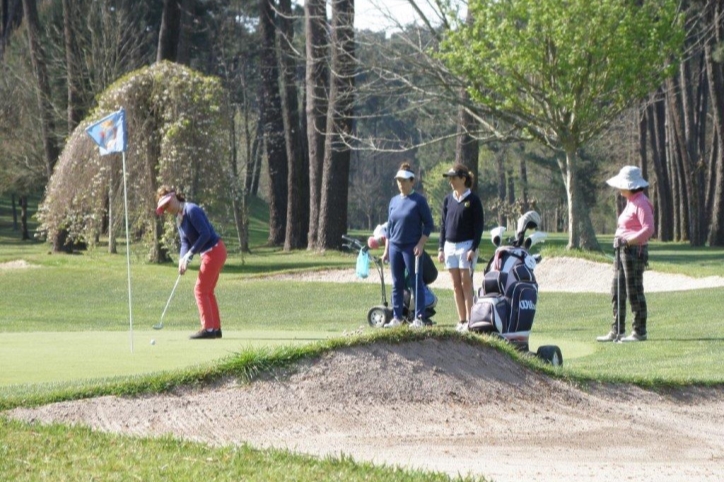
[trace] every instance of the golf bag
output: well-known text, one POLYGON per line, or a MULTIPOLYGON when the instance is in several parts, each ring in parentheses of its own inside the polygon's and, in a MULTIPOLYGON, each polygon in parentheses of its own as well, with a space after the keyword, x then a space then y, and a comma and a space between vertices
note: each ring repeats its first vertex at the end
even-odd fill
MULTIPOLYGON (((425 299, 425 309, 422 317, 424 322, 428 322, 436 313, 437 297, 428 286, 438 278, 438 270, 430 255, 424 250, 420 262, 422 273, 423 288, 425 299)), ((414 279, 405 270, 405 286, 403 296, 403 317, 409 320, 413 320, 415 308, 410 306, 411 301, 411 293, 414 289, 414 279)))
POLYGON ((524 247, 514 246, 499 246, 485 269, 483 284, 478 292, 478 296, 472 308, 468 327, 470 331, 482 333, 496 333, 523 349, 528 350, 528 341, 535 316, 538 293, 538 286, 534 273, 536 262, 532 255, 524 247))

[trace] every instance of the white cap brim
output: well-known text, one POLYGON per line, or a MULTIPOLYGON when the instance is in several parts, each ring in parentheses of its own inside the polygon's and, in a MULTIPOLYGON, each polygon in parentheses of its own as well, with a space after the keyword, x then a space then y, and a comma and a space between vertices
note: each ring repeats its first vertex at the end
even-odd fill
POLYGON ((404 170, 399 170, 395 176, 395 179, 413 179, 414 177, 414 173, 410 171, 404 170))

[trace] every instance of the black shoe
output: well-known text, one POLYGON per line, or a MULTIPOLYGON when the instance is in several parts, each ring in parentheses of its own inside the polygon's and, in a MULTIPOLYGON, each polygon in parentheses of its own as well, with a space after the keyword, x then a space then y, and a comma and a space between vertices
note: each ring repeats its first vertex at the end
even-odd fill
POLYGON ((202 329, 197 332, 189 336, 190 339, 211 339, 220 338, 220 331, 218 336, 216 330, 210 330, 202 329))
POLYGON ((217 338, 222 338, 222 330, 220 329, 216 330, 214 330, 215 336, 217 338))

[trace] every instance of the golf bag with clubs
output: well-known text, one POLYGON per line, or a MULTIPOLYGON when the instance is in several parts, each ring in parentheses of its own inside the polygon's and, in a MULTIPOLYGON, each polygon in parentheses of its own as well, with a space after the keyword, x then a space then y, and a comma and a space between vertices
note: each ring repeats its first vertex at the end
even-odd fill
MULTIPOLYGON (((543 241, 548 234, 537 231, 529 236, 525 234, 528 229, 536 229, 540 224, 540 216, 534 211, 528 211, 518 221, 515 238, 507 244, 503 244, 504 227, 498 227, 491 230, 491 240, 497 249, 484 270, 484 278, 471 312, 468 328, 470 332, 497 334, 520 350, 528 352, 529 347, 528 343, 536 312, 538 300, 538 285, 534 272, 540 256, 530 254, 529 250, 533 245, 543 241)), ((553 346, 539 347, 537 355, 554 364, 563 363, 559 348, 553 346)))

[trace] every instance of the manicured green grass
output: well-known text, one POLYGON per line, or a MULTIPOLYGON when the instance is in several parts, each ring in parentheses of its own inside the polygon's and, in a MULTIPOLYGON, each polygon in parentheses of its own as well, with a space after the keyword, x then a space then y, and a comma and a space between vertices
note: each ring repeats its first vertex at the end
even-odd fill
MULTIPOLYGON (((636 344, 598 344, 594 336, 606 333, 611 319, 608 294, 541 293, 530 348, 552 343, 562 347, 565 363, 561 369, 546 367, 534 359, 517 355, 506 344, 472 335, 462 337, 450 332, 455 319, 451 292, 438 289, 438 329, 415 333, 405 330, 379 331, 366 327, 366 312, 380 300, 378 284, 301 283, 259 278, 261 274, 327 268, 354 269, 355 254, 287 252, 261 246, 265 241, 264 222, 255 221, 252 227, 253 255, 242 256, 233 250, 216 289, 224 321, 223 340, 192 342, 186 336, 199 326, 192 290, 198 264, 181 282, 160 331, 149 329, 158 322, 176 277, 176 266, 144 264, 139 246, 132 248, 133 353, 130 342, 125 253, 109 256, 102 247, 77 255, 50 255, 47 244, 19 241, 9 230, 6 215, 0 211, 0 263, 23 259, 38 268, 0 270, 0 409, 110 394, 133 395, 165 391, 178 386, 206 384, 230 375, 248 381, 259 373, 348 345, 384 341, 400 343, 428 337, 453 337, 463 342, 491 344, 532 368, 582 383, 590 381, 630 382, 655 388, 692 384, 724 386, 719 360, 724 358, 724 326, 719 307, 724 288, 649 294, 649 342, 636 344)), ((98 434, 83 429, 58 426, 40 427, 0 419, 0 473, 9 480, 311 480, 450 480, 446 475, 396 470, 355 463, 347 458, 318 460, 276 451, 257 451, 244 447, 212 448, 168 438, 157 440, 98 434)), ((699 276, 724 274, 723 250, 653 242, 651 246, 651 265, 655 270, 699 276)), ((566 235, 554 234, 541 246, 544 257, 570 254, 608 263, 606 254, 562 252, 566 235)), ((494 250, 486 240, 480 257, 488 259, 494 250)), ((601 237, 601 245, 610 246, 610 239, 601 237)), ((435 252, 434 235, 427 248, 435 252)))
MULTIPOLYGON (((281 253, 265 248, 241 262, 238 255, 231 255, 216 290, 224 321, 225 338, 212 344, 188 341, 187 335, 198 328, 198 317, 193 296, 194 270, 183 277, 164 319, 165 329, 155 332, 149 328, 158 322, 176 277, 175 265, 152 265, 136 261, 132 263, 134 350, 131 354, 125 257, 96 250, 79 255, 49 255, 41 245, 31 244, 9 249, 40 268, 0 270, 0 342, 5 347, 0 353, 0 363, 7 368, 0 376, 0 386, 134 375, 182 368, 211 362, 249 348, 323 340, 366 326, 366 310, 379 302, 379 285, 372 283, 303 283, 259 278, 259 273, 316 269, 321 266, 353 270, 355 254, 331 253, 321 255, 304 251, 281 253)), ((533 347, 550 342, 562 346, 566 363, 562 371, 566 376, 635 381, 639 383, 723 383, 721 372, 707 358, 722 354, 722 324, 716 301, 724 292, 721 288, 689 292, 649 293, 650 341, 639 345, 602 345, 595 343, 595 336, 606 332, 611 314, 607 294, 543 293, 539 301, 538 313, 531 341, 533 347), (641 364, 642 353, 650 361, 641 364)), ((451 328, 455 320, 451 292, 439 289, 438 326, 451 328)), ((651 250, 662 249, 658 264, 670 266, 665 248, 654 245, 651 250)), ((710 257, 706 249, 692 250, 698 260, 710 257)))
MULTIPOLYGON (((606 334, 612 319, 609 294, 540 293, 534 333, 531 338, 533 347, 542 344, 558 344, 563 350, 565 365, 561 372, 575 379, 630 382, 646 386, 684 385, 693 383, 705 385, 724 385, 724 375, 717 361, 724 358, 724 320, 720 314, 721 309, 718 301, 724 297, 724 288, 647 294, 649 316, 647 324, 649 339, 646 343, 623 344, 599 343, 594 341, 596 336, 606 334)), ((627 330, 630 331, 631 313, 627 318, 627 330)))
MULTIPOLYGON (((247 446, 232 446, 217 448, 167 437, 151 439, 106 434, 79 427, 29 425, 0 419, 0 479, 14 482, 59 481, 128 481, 132 480, 188 482, 207 481, 300 481, 305 480, 346 481, 448 481, 452 479, 444 474, 400 469, 366 463, 358 463, 348 457, 332 457, 320 459, 279 450, 257 450, 247 446)), ((481 478, 455 478, 461 481, 486 480, 481 478)))

